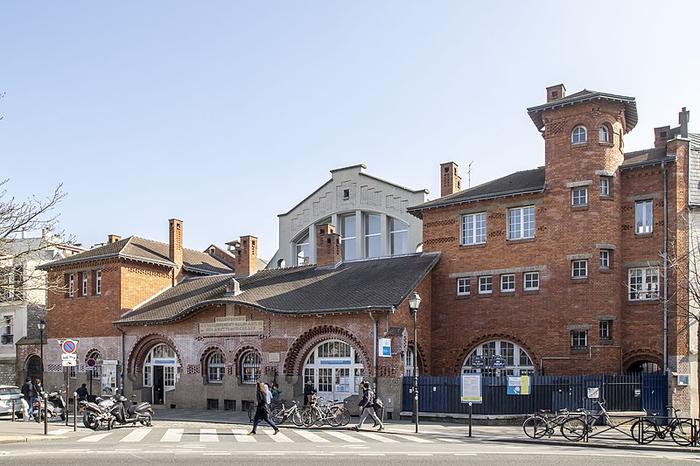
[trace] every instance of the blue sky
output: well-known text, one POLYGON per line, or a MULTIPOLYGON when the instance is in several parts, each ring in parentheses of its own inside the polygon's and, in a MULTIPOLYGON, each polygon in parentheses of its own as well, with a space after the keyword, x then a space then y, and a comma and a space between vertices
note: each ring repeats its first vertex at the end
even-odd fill
POLYGON ((60 181, 69 195, 61 206, 61 226, 87 245, 105 241, 108 233, 167 240, 167 218, 183 218, 186 246, 200 249, 248 234, 259 235, 262 256, 269 258, 277 247, 277 218, 329 178, 329 169, 364 162, 371 174, 438 195, 438 163, 455 159, 463 170, 473 160, 472 185, 515 171, 543 165, 543 142, 524 109, 543 102, 545 86, 564 82, 570 94, 584 88, 636 96, 640 115, 639 125, 625 140, 628 151, 650 146, 653 127, 677 123, 677 113, 683 105, 691 109, 691 129, 700 130, 699 64, 694 58, 700 2, 521 2, 415 1, 175 2, 3 1, 0 14, 0 90, 7 94, 0 102, 0 178, 10 178, 9 190, 18 197, 48 193, 60 181))

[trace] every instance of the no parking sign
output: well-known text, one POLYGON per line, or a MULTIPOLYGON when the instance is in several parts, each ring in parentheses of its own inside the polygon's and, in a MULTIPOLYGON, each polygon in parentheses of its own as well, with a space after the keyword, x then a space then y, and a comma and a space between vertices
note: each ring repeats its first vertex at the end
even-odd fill
POLYGON ((67 354, 72 354, 76 353, 77 349, 78 340, 76 339, 67 339, 61 341, 60 344, 63 352, 67 354))

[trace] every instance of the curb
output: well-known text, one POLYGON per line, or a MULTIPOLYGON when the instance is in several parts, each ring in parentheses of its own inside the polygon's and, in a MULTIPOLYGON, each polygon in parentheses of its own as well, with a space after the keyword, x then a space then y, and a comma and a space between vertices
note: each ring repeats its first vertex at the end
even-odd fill
POLYGON ((61 436, 42 436, 22 437, 24 436, 11 437, 7 436, 0 436, 0 444, 25 443, 50 440, 57 440, 66 439, 69 437, 61 436))
POLYGON ((486 441, 495 442, 516 443, 542 445, 548 445, 587 448, 611 449, 630 450, 639 452, 648 451, 676 452, 700 453, 700 448, 683 447, 679 446, 673 447, 649 446, 645 446, 621 444, 604 444, 573 442, 569 442, 545 440, 538 440, 515 438, 510 438, 509 437, 496 439, 492 438, 484 439, 486 441))

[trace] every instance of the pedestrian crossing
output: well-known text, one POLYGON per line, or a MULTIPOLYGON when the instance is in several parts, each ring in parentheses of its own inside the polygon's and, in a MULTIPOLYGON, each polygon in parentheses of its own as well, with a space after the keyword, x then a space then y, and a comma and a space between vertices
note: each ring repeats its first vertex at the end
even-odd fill
POLYGON ((249 431, 244 429, 204 428, 198 429, 138 427, 129 429, 125 428, 116 429, 111 431, 92 433, 76 440, 81 443, 117 443, 121 444, 160 443, 168 444, 177 443, 246 443, 250 444, 263 443, 278 443, 282 444, 305 443, 322 444, 335 443, 359 445, 369 443, 382 443, 386 444, 409 443, 425 444, 438 443, 461 443, 463 439, 452 437, 429 437, 387 432, 383 433, 368 431, 317 430, 313 431, 298 429, 283 429, 276 435, 272 429, 258 428, 258 435, 248 435, 249 431))

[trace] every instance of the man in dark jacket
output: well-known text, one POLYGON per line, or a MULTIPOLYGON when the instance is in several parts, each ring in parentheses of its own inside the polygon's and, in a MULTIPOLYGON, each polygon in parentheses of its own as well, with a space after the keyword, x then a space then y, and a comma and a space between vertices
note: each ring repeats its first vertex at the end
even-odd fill
POLYGON ((315 389, 311 380, 307 380, 305 385, 303 395, 304 393, 304 406, 307 406, 309 404, 311 396, 316 394, 316 389, 315 389))
POLYGON ((379 425, 379 432, 384 431, 384 425, 374 412, 374 405, 376 398, 375 394, 371 388, 369 382, 364 382, 362 386, 363 392, 359 405, 362 410, 359 423, 353 429, 357 431, 361 429, 364 422, 369 415, 376 422, 374 423, 379 425))
POLYGON ((33 409, 34 391, 34 387, 32 383, 30 378, 26 378, 25 382, 21 388, 21 392, 25 401, 26 401, 28 405, 27 416, 30 417, 33 415, 33 409))
POLYGON ((87 397, 89 393, 85 383, 84 382, 76 391, 78 398, 79 401, 82 401, 87 400, 87 397))

